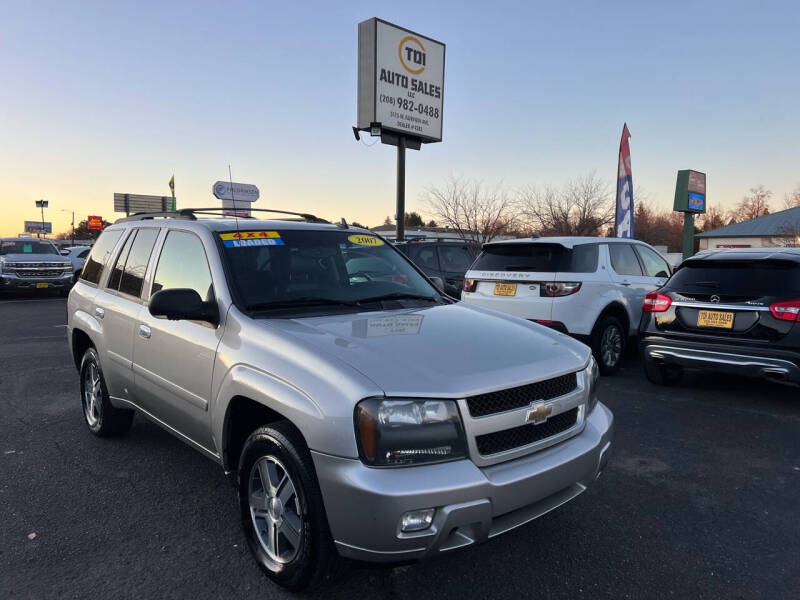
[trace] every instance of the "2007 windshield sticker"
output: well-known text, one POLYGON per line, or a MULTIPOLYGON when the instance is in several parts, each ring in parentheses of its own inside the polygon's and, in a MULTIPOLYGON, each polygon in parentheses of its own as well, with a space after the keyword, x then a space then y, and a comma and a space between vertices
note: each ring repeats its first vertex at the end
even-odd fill
POLYGON ((380 238, 368 235, 356 234, 357 235, 352 235, 347 238, 351 243, 362 246, 380 246, 385 244, 380 238))
POLYGON ((225 248, 234 248, 260 246, 268 246, 285 245, 277 231, 237 231, 235 232, 221 233, 219 234, 225 248))

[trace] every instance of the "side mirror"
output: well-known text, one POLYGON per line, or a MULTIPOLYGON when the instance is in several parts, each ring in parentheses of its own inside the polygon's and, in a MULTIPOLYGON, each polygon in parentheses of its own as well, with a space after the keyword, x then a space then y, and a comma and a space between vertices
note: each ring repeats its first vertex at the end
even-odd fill
POLYGON ((443 279, 439 277, 435 276, 430 276, 429 278, 430 280, 438 290, 444 293, 445 289, 445 285, 443 279))
POLYGON ((174 288, 158 291, 152 296, 149 303, 149 311, 151 315, 158 317, 165 317, 170 320, 192 320, 208 322, 215 326, 219 324, 219 311, 215 302, 203 302, 199 294, 194 289, 174 288))

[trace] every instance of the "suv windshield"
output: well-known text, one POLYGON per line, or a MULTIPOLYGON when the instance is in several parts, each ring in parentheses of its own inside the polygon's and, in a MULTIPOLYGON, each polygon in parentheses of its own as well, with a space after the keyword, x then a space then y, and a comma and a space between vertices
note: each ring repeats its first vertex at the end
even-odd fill
POLYGON ((40 254, 59 255, 59 253, 52 243, 48 241, 36 239, 23 239, 21 240, 4 240, 0 241, 0 255, 17 254, 40 254))
POLYGON ((739 260, 689 260, 684 263, 668 282, 668 288, 682 293, 695 294, 720 294, 733 296, 754 297, 793 295, 800 295, 800 267, 792 261, 770 260, 745 261, 739 260))
POLYGON ((483 247, 483 251, 472 266, 470 270, 487 271, 559 272, 591 273, 596 271, 598 259, 598 244, 585 244, 577 245, 571 249, 558 244, 542 243, 516 244, 494 244, 483 247))
POLYGON ((265 231, 218 232, 234 291, 248 311, 288 310, 309 307, 351 307, 379 309, 382 300, 415 300, 423 302, 437 302, 441 299, 438 293, 401 254, 376 236, 350 231, 280 229, 265 231))

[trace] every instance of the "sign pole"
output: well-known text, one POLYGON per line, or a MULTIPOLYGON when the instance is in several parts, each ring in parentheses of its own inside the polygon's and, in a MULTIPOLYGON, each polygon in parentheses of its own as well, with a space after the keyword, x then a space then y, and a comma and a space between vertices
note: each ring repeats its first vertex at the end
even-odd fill
POLYGON ((400 242, 404 241, 405 192, 405 159, 406 151, 405 136, 401 135, 398 137, 397 154, 397 188, 396 211, 396 241, 400 242))
POLYGON ((692 256, 694 252, 694 214, 689 212, 684 212, 683 241, 683 258, 686 259, 692 256))

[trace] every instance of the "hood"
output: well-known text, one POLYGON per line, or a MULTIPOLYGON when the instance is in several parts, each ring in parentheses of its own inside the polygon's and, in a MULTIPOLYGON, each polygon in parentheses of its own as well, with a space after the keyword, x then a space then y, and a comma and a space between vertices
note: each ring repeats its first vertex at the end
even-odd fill
POLYGON ((8 254, 0 255, 0 260, 7 262, 33 262, 38 263, 40 262, 67 263, 71 262, 68 258, 59 254, 51 254, 14 253, 8 254))
POLYGON ((476 306, 460 303, 426 308, 292 319, 263 321, 264 326, 279 328, 282 336, 292 337, 307 347, 311 346, 346 363, 375 383, 388 396, 428 396, 457 398, 515 386, 579 370, 585 367, 590 353, 588 347, 567 336, 533 323, 476 306))

